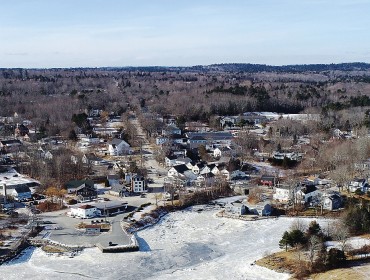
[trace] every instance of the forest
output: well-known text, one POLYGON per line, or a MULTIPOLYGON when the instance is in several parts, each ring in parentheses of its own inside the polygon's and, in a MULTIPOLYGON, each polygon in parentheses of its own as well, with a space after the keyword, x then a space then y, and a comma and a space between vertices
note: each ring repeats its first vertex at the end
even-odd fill
POLYGON ((74 127, 73 116, 86 112, 91 109, 98 109, 121 115, 126 112, 128 108, 156 114, 169 115, 185 121, 199 121, 212 122, 215 116, 236 115, 250 111, 269 111, 281 113, 298 113, 302 112, 321 114, 325 120, 321 125, 324 130, 349 127, 358 128, 369 125, 370 87, 370 65, 362 63, 348 64, 273 66, 247 64, 227 64, 187 67, 146 67, 100 68, 46 69, 0 69, 0 116, 12 116, 15 112, 24 119, 31 120, 37 130, 43 130, 47 136, 60 135, 67 136, 74 127))

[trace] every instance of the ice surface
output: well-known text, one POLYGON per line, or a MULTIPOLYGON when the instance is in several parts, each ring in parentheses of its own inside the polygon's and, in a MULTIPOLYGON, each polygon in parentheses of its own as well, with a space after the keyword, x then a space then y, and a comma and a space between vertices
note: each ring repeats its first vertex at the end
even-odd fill
MULTIPOLYGON (((131 253, 103 254, 97 248, 87 249, 81 254, 73 258, 66 256, 49 256, 40 249, 35 249, 31 257, 25 253, 25 257, 6 265, 0 266, 0 275, 2 279, 75 279, 180 279, 184 280, 191 279, 277 279, 281 280, 288 279, 289 275, 275 272, 253 264, 253 262, 266 254, 279 250, 278 242, 284 231, 290 227, 292 219, 287 218, 271 219, 248 222, 224 218, 215 217, 216 210, 208 208, 200 212, 192 209, 168 214, 161 222, 154 226, 141 231, 137 235, 141 251, 131 253)), ((309 224, 310 219, 303 220, 309 224)))

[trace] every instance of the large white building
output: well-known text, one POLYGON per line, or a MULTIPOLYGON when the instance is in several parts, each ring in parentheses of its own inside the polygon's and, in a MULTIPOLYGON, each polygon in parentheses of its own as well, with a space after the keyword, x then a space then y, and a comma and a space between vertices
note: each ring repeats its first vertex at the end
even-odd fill
POLYGON ((91 218, 95 217, 100 214, 100 211, 94 206, 87 204, 85 205, 83 205, 76 208, 71 208, 70 215, 73 216, 80 218, 91 218))
POLYGON ((146 192, 146 186, 144 177, 139 175, 134 175, 131 179, 131 191, 135 193, 139 193, 146 192))

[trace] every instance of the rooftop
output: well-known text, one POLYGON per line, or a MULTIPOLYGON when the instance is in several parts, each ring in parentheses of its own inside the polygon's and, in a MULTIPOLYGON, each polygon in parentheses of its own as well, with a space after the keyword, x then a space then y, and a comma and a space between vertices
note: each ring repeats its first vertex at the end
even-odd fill
POLYGON ((73 189, 78 187, 84 184, 91 187, 94 187, 94 182, 90 180, 72 180, 67 182, 66 182, 64 186, 68 189, 73 189))
POLYGON ((79 206, 80 209, 90 209, 95 208, 97 207, 87 204, 85 205, 79 206))
POLYGON ((105 202, 101 202, 94 204, 95 207, 99 209, 109 209, 116 208, 120 207, 127 206, 127 204, 126 202, 116 201, 109 201, 105 202))
POLYGON ((8 189, 13 187, 13 188, 18 185, 26 185, 32 187, 32 186, 36 186, 40 184, 38 181, 27 176, 19 173, 14 169, 10 168, 6 170, 8 171, 2 172, 0 174, 0 184, 6 184, 8 189))

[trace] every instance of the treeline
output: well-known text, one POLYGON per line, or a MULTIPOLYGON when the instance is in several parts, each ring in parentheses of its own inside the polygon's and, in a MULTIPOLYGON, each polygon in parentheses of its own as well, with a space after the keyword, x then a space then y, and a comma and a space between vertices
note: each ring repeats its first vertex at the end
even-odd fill
POLYGON ((329 64, 310 64, 292 65, 276 66, 260 64, 253 64, 236 63, 232 64, 214 64, 207 66, 195 66, 191 69, 204 70, 216 70, 220 71, 233 72, 293 72, 302 72, 311 71, 315 72, 328 71, 343 71, 366 70, 370 70, 370 64, 364 63, 351 63, 329 64))
POLYGON ((162 115, 171 115, 189 121, 200 121, 209 122, 217 116, 236 115, 250 111, 271 111, 281 113, 299 113, 306 110, 316 113, 322 113, 325 118, 323 126, 328 130, 334 127, 343 128, 348 120, 350 127, 365 125, 366 119, 365 112, 370 106, 370 95, 365 80, 370 73, 364 64, 320 65, 314 66, 322 72, 312 72, 312 65, 288 66, 303 70, 298 73, 256 71, 266 66, 242 64, 185 67, 161 67, 91 68, 55 69, 0 69, 0 116, 12 116, 16 112, 21 119, 30 119, 37 130, 48 136, 59 134, 67 136, 70 131, 76 128, 76 122, 72 121, 72 117, 82 113, 87 113, 93 108, 120 115, 125 113, 128 109, 162 115), (248 67, 257 67, 255 72, 241 71, 228 71, 229 67, 248 67), (352 108, 361 108, 365 110, 352 117, 352 108), (356 78, 364 80, 364 82, 353 82, 356 78), (324 69, 343 69, 329 72, 324 69), (361 119, 362 123, 357 122, 361 119))

